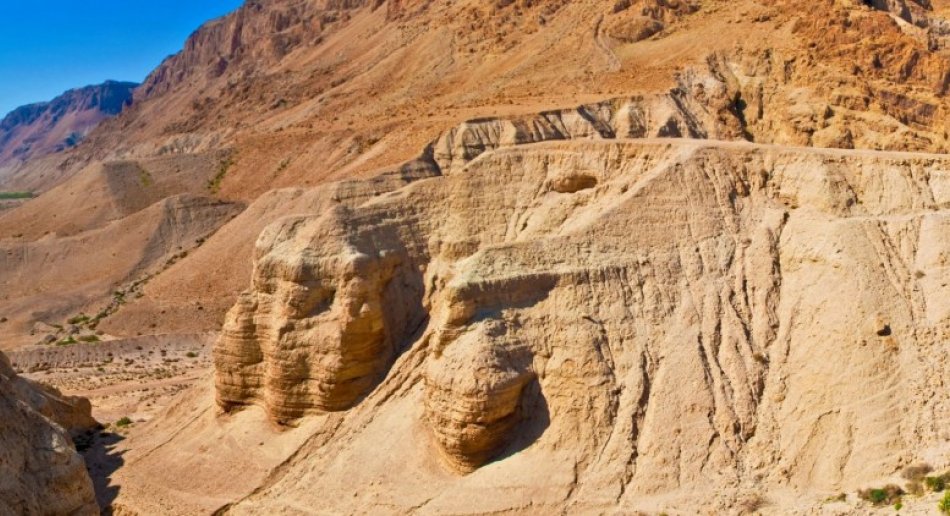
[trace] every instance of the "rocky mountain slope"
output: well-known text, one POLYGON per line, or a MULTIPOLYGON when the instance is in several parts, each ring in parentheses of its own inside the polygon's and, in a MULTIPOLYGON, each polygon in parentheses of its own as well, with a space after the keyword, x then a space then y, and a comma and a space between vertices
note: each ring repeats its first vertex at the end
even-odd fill
POLYGON ((99 514, 93 491, 93 486, 82 457, 76 451, 69 433, 89 431, 98 425, 90 415, 90 406, 87 400, 63 396, 57 391, 35 384, 16 375, 5 355, 0 352, 0 418, 3 422, 3 430, 0 434, 0 514, 63 514, 92 515, 99 514))
POLYGON ((50 101, 20 107, 7 114, 0 123, 0 168, 68 149, 78 145, 88 133, 104 120, 121 112, 132 100, 132 92, 139 84, 126 82, 108 81, 102 84, 70 90, 50 101))
MULTIPOLYGON (((784 0, 373 1, 257 0, 201 28, 137 90, 134 104, 96 129, 74 150, 24 164, 9 181, 37 186, 43 196, 0 212, 1 341, 10 347, 94 331, 107 340, 152 333, 155 343, 218 329, 213 371, 152 421, 135 427, 118 447, 125 464, 109 479, 116 511, 133 514, 356 512, 667 513, 847 513, 873 510, 853 492, 893 481, 912 462, 950 469, 946 346, 950 340, 947 127, 949 72, 946 1, 821 0, 808 5, 784 0), (75 314, 95 314, 94 323, 67 324, 75 314)), ((932 498, 907 496, 904 512, 933 510, 932 498)))

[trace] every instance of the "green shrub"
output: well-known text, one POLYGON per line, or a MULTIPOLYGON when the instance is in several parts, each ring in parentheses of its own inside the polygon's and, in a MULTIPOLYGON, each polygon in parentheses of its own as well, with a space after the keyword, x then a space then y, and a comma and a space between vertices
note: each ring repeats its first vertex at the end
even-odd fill
POLYGON ((209 180, 207 184, 207 187, 210 192, 214 194, 218 192, 225 177, 229 170, 235 163, 233 157, 229 156, 219 161, 218 170, 214 177, 209 180))
POLYGON ((34 197, 34 194, 31 192, 0 192, 0 200, 30 199, 34 197))
POLYGON ((144 168, 141 164, 137 163, 135 165, 138 170, 139 180, 143 187, 147 187, 151 186, 153 182, 153 178, 152 177, 148 170, 144 168))
POLYGON ((63 339, 57 342, 57 346, 67 346, 72 345, 77 343, 76 339, 72 336, 67 337, 69 338, 63 339))
POLYGON ((80 314, 69 319, 67 321, 68 324, 75 325, 86 323, 90 320, 89 316, 84 314, 80 314))
POLYGON ((96 335, 87 335, 79 337, 79 341, 86 343, 95 343, 100 341, 99 337, 96 335))
POLYGON ((950 473, 944 473, 946 474, 935 476, 929 476, 924 479, 925 484, 930 491, 936 492, 940 492, 945 490, 947 486, 948 477, 950 477, 950 473))
POLYGON ((192 351, 188 351, 185 356, 189 358, 194 358, 198 357, 198 354, 192 351))
POLYGON ((938 504, 938 509, 942 514, 946 514, 950 515, 950 491, 948 491, 943 497, 938 504))
POLYGON ((116 421, 115 424, 116 427, 122 428, 130 426, 132 424, 132 420, 130 418, 126 417, 122 417, 122 418, 116 421))
POLYGON ((898 502, 894 504, 894 508, 896 511, 900 511, 903 507, 902 502, 898 501, 898 502))
POLYGON ((894 504, 900 501, 901 496, 905 492, 898 486, 893 484, 889 484, 881 488, 875 488, 859 490, 857 494, 861 499, 869 502, 877 506, 894 504))

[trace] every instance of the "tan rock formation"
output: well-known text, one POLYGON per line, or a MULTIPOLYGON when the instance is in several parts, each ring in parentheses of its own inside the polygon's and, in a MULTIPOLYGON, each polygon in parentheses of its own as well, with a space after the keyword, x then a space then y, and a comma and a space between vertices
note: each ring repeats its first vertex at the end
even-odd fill
POLYGON ((890 479, 906 464, 925 460, 939 470, 950 468, 945 348, 948 337, 948 158, 894 151, 945 152, 948 148, 947 3, 935 1, 775 0, 379 1, 277 0, 247 3, 239 12, 208 24, 150 77, 135 106, 103 125, 63 161, 17 170, 17 179, 45 172, 49 192, 0 216, 1 284, 13 286, 9 334, 18 337, 70 295, 109 296, 112 284, 189 250, 189 256, 163 268, 138 298, 100 326, 113 334, 214 330, 240 290, 216 347, 214 393, 206 384, 151 423, 131 429, 115 507, 130 513, 596 513, 866 512, 849 493, 890 479), (155 202, 181 191, 249 202, 249 209, 228 223, 237 207, 193 200, 155 202), (850 505, 827 508, 821 500, 847 491, 850 505), (378 177, 379 170, 414 156, 429 143, 417 161, 378 177), (49 272, 28 256, 58 256, 49 272), (155 182, 144 186, 133 165, 144 165, 155 182))
MULTIPOLYGON (((412 488, 432 502, 432 513, 461 496, 478 512, 524 507, 599 511, 689 507, 701 491, 720 490, 715 502, 731 508, 749 489, 846 490, 891 474, 911 459, 943 462, 949 407, 936 379, 947 374, 948 363, 936 351, 948 337, 948 309, 940 288, 950 270, 937 257, 948 253, 942 233, 950 201, 945 191, 947 159, 941 156, 795 149, 739 143, 662 140, 590 140, 489 147, 470 135, 460 153, 475 158, 448 161, 450 174, 422 180, 354 207, 277 223, 260 238, 254 286, 229 315, 228 334, 217 344, 218 403, 260 402, 277 418, 354 407, 321 443, 318 458, 298 458, 233 512, 279 511, 296 504, 329 510, 359 507, 307 494, 340 489, 325 471, 338 461, 359 460, 365 468, 355 479, 383 479, 386 461, 373 461, 358 450, 372 440, 416 442, 391 449, 408 468, 429 480, 412 488), (544 456, 555 462, 546 494, 527 488, 490 501, 474 502, 486 479, 477 468, 496 458, 491 475, 506 477, 544 456), (346 367, 314 369, 311 364, 345 364, 350 349, 360 352, 358 388, 337 399, 329 378, 353 381, 346 367), (369 421, 414 418, 433 436, 431 440, 401 424, 386 432, 369 421), (382 322, 375 331, 346 332, 357 313, 382 322), (409 450, 444 459, 443 474, 409 450), (405 297, 381 303, 395 281, 405 297), (265 380, 241 370, 279 372, 265 380), (559 480, 563 459, 573 480, 559 480), (287 376, 289 358, 304 366, 287 376), (430 321, 419 334, 411 326, 428 317, 430 321), (364 280, 351 276, 360 265, 364 280), (361 399, 385 375, 382 385, 361 399)), ((496 138, 511 121, 464 125, 465 134, 496 138)), ((373 489, 363 499, 408 510, 414 501, 373 489)))
POLYGON ((425 379, 426 385, 425 412, 437 442, 451 465, 463 471, 468 471, 484 464, 509 442, 521 418, 521 399, 526 386, 536 377, 530 369, 530 351, 516 342, 509 345, 499 345, 498 340, 504 337, 505 326, 485 324, 459 337, 459 342, 437 358, 430 361, 425 379))
MULTIPOLYGON (((425 290, 421 273, 433 252, 468 253, 473 242, 460 241, 435 250, 427 240, 438 222, 430 219, 433 207, 418 206, 412 224, 403 224, 384 209, 357 216, 347 207, 332 208, 314 225, 305 218, 292 218, 268 228, 258 240, 252 290, 244 293, 228 316, 216 353, 219 404, 226 409, 252 401, 262 402, 277 420, 299 417, 311 410, 346 410, 381 379, 400 350, 427 317, 421 305, 425 290)), ((709 108, 687 97, 693 89, 682 85, 668 95, 650 99, 623 99, 516 119, 484 119, 468 122, 444 134, 413 164, 406 165, 402 171, 421 169, 422 173, 456 175, 471 161, 486 151, 547 140, 658 136, 733 136, 741 133, 738 119, 729 110, 725 85, 710 78, 701 90, 712 99, 721 99, 722 109, 709 108)), ((563 173, 552 172, 544 187, 564 194, 594 187, 598 181, 596 175, 558 167, 563 173)), ((445 217, 465 217, 468 213, 443 207, 445 217)), ((473 232, 471 238, 483 238, 473 232)))
MULTIPOLYGON (((384 217, 353 223, 348 207, 334 206, 318 224, 304 227, 305 219, 299 218, 269 227, 258 240, 253 289, 243 294, 230 312, 215 351, 219 405, 227 408, 256 401, 263 403, 272 416, 279 420, 296 418, 314 410, 342 410, 350 407, 382 378, 406 339, 414 333, 425 319, 420 304, 423 290, 417 264, 408 249, 395 247, 382 253, 375 248, 380 237, 397 246, 403 246, 397 227, 391 227, 392 234, 371 233, 366 241, 359 228, 375 229, 384 217)), ((436 171, 433 162, 422 160, 416 165, 410 164, 391 175, 390 188, 410 177, 423 177, 436 171)))
POLYGON ((62 514, 91 515, 99 513, 91 481, 82 458, 77 452, 68 432, 87 430, 97 425, 90 415, 90 406, 88 400, 63 396, 58 392, 17 377, 5 356, 0 354, 0 452, 0 514, 62 514))
POLYGON ((512 118, 487 118, 465 122, 443 134, 433 145, 434 158, 444 174, 451 174, 465 167, 468 162, 487 150, 552 140, 668 137, 672 138, 737 139, 745 136, 743 122, 734 106, 735 91, 717 74, 690 70, 679 77, 679 85, 664 95, 614 99, 569 110, 554 110, 535 115, 512 118))

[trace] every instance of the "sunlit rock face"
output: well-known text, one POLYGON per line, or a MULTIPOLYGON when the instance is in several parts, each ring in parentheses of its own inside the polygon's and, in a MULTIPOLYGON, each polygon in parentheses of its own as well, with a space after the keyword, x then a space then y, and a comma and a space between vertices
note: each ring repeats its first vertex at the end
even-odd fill
POLYGON ((82 457, 77 453, 69 431, 86 431, 97 425, 90 415, 89 400, 62 396, 59 392, 18 377, 12 369, 6 356, 0 353, 0 458, 0 514, 60 514, 99 515, 92 483, 82 457))

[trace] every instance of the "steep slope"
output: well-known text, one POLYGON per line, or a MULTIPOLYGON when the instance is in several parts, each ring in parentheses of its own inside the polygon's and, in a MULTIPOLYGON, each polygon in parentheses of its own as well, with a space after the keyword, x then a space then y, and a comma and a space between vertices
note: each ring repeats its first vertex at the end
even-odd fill
POLYGON ((95 501, 92 483, 82 458, 75 449, 68 431, 89 430, 98 424, 90 417, 90 407, 87 400, 63 397, 59 392, 47 389, 18 377, 12 369, 6 357, 0 352, 0 416, 4 425, 0 437, 0 514, 61 514, 94 515, 100 513, 95 501))
MULTIPOLYGON (((692 102, 735 113, 744 140, 809 146, 931 151, 945 150, 947 58, 941 46, 942 4, 887 2, 872 5, 859 1, 822 1, 803 12, 794 1, 682 2, 580 0, 571 2, 342 2, 281 0, 248 3, 232 15, 208 23, 191 37, 182 52, 163 63, 137 92, 136 104, 100 126, 80 147, 54 160, 32 160, 18 175, 17 183, 48 191, 45 202, 29 203, 0 218, 0 234, 35 239, 49 232, 72 234, 90 229, 102 219, 89 217, 90 205, 75 202, 75 188, 50 188, 110 161, 182 160, 180 167, 148 168, 164 194, 197 193, 192 177, 207 177, 208 193, 249 203, 272 188, 306 188, 339 178, 370 177, 392 164, 413 158, 416 151, 462 120, 492 116, 511 117, 586 102, 671 91, 687 81, 692 102), (202 159, 222 153, 229 156, 226 166, 205 176, 202 159), (717 85, 713 99, 704 99, 705 80, 717 85)), ((216 308, 198 324, 191 318, 166 317, 167 330, 211 331, 239 289, 232 280, 204 289, 190 288, 181 274, 208 278, 221 275, 217 264, 227 261, 235 275, 247 273, 254 233, 241 226, 231 233, 244 239, 229 246, 243 255, 222 254, 179 268, 134 304, 143 321, 155 307, 184 314, 183 291, 216 308)), ((114 194, 136 196, 139 187, 130 182, 114 194)), ((107 174, 82 188, 106 189, 107 174)), ((290 213, 275 205, 272 217, 290 213)))
POLYGON ((0 123, 0 169, 5 166, 65 150, 75 146, 97 125, 107 118, 117 115, 131 102, 133 89, 139 84, 127 82, 107 81, 101 84, 70 90, 50 101, 20 107, 6 115, 0 123))

